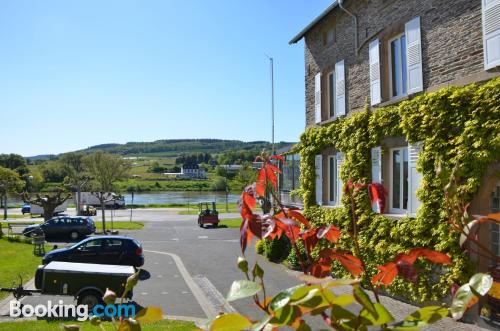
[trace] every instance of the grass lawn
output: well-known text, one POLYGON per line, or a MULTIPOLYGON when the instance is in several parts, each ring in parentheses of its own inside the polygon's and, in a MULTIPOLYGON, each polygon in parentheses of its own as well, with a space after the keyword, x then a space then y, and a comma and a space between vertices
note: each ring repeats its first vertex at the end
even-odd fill
MULTIPOLYGON (((189 205, 189 210, 187 210, 188 205, 181 206, 183 207, 181 208, 185 208, 186 210, 179 211, 178 214, 181 215, 197 215, 199 212, 198 205, 194 204, 189 205)), ((217 211, 219 211, 219 213, 225 213, 226 211, 226 206, 224 202, 221 202, 216 204, 217 211)), ((238 212, 238 207, 237 203, 229 203, 228 206, 228 211, 226 212, 238 212)))
MULTIPOLYGON (((31 218, 29 213, 24 215, 20 214, 8 214, 7 217, 9 219, 25 219, 29 220, 31 218)), ((3 212, 2 214, 1 213, 3 219, 3 212)))
MULTIPOLYGON (((37 267, 41 262, 41 258, 33 255, 33 247, 31 244, 10 242, 5 239, 0 239, 0 259, 1 263, 0 270, 0 287, 12 287, 14 283, 17 286, 19 282, 19 275, 21 275, 24 283, 34 276, 37 267)), ((9 294, 5 292, 0 292, 0 299, 2 299, 9 294)), ((4 330, 1 326, 0 329, 4 330)))
MULTIPOLYGON (((114 221, 113 224, 113 228, 117 230, 139 230, 143 228, 144 227, 144 223, 140 221, 114 221)), ((102 231, 102 222, 100 221, 95 221, 96 229, 96 231, 102 231)), ((106 227, 107 229, 111 229, 111 222, 108 218, 108 220, 106 220, 106 227)))
MULTIPOLYGON (((100 331, 99 327, 92 326, 87 322, 82 323, 72 322, 63 322, 55 321, 57 322, 37 321, 22 321, 18 322, 10 322, 0 323, 0 330, 5 331, 58 331, 62 330, 62 324, 72 325, 77 324, 81 326, 81 331, 100 331)), ((146 325, 141 325, 143 331, 160 331, 166 330, 187 331, 196 330, 194 323, 181 321, 169 320, 164 320, 146 325)), ((104 323, 104 330, 115 330, 110 323, 104 323)))
POLYGON ((236 218, 238 219, 230 219, 222 220, 219 222, 219 226, 225 226, 229 228, 239 228, 241 224, 242 221, 241 218, 236 218))

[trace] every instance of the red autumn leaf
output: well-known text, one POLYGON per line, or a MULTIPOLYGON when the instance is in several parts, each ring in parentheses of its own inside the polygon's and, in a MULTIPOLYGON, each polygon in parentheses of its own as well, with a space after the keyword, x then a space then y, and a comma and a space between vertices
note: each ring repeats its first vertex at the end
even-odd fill
POLYGON ((248 229, 248 220, 244 219, 240 226, 240 245, 243 255, 245 251, 248 244, 251 240, 252 238, 252 234, 248 229))
POLYGON ((277 177, 275 173, 275 172, 270 169, 271 165, 267 165, 266 168, 266 177, 273 186, 273 188, 275 188, 276 190, 277 184, 277 177))
POLYGON ((402 261, 411 264, 415 262, 418 257, 422 257, 434 263, 439 264, 451 264, 451 258, 446 254, 425 248, 414 248, 407 254, 399 254, 396 258, 395 262, 402 261))
POLYGON ((318 242, 319 240, 317 233, 318 229, 317 228, 313 228, 306 231, 301 234, 301 237, 304 242, 304 244, 308 254, 310 254, 318 242))
POLYGON ((322 261, 324 262, 317 262, 311 265, 308 269, 308 273, 313 276, 317 278, 323 278, 328 276, 331 272, 331 262, 326 261, 328 262, 322 261))
POLYGON ((246 203, 248 207, 254 209, 256 205, 256 201, 255 196, 252 195, 245 191, 242 194, 242 200, 246 203))
POLYGON ((500 222, 500 213, 491 213, 493 214, 488 214, 487 217, 488 218, 497 222, 500 222))
POLYGON ((317 233, 317 237, 321 239, 322 238, 324 238, 333 243, 336 243, 340 237, 341 233, 339 229, 335 227, 330 225, 331 226, 322 227, 318 229, 317 233))
POLYGON ((257 181, 256 184, 256 195, 259 196, 263 196, 265 195, 266 185, 266 175, 264 167, 259 170, 257 181))
POLYGON ((323 259, 332 261, 333 260, 338 260, 354 277, 358 277, 363 271, 364 273, 364 268, 362 263, 360 259, 350 254, 338 251, 334 249, 324 249, 319 253, 319 257, 323 259))
POLYGON ((306 227, 310 227, 310 224, 308 220, 299 212, 295 210, 288 209, 286 212, 290 218, 294 219, 299 222, 306 226, 306 227))
POLYGON ((398 273, 398 269, 396 263, 394 262, 390 262, 386 264, 382 266, 380 266, 376 267, 381 271, 379 273, 372 278, 372 283, 375 284, 381 283, 387 286, 391 284, 398 273))
POLYGON ((283 155, 279 154, 275 155, 273 155, 272 154, 271 159, 275 159, 279 160, 283 162, 287 162, 285 161, 285 157, 283 155))
POLYGON ((267 164, 268 170, 270 170, 275 173, 282 173, 282 172, 278 167, 271 163, 269 163, 267 164))
POLYGON ((413 283, 417 283, 419 277, 418 273, 413 264, 410 264, 403 260, 399 260, 401 261, 396 262, 397 269, 399 275, 413 283))
POLYGON ((368 185, 368 190, 371 204, 372 208, 376 203, 378 203, 379 209, 378 213, 382 213, 385 209, 387 191, 382 184, 378 183, 372 183, 368 185))
POLYGON ((293 220, 287 219, 277 219, 276 222, 276 226, 281 229, 292 243, 296 243, 295 242, 299 236, 300 231, 300 227, 290 222, 291 220, 293 223, 293 220))

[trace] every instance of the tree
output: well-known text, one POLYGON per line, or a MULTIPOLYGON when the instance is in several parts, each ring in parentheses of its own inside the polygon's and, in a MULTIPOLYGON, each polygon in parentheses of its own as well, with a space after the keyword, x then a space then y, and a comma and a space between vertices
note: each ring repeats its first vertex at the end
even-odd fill
POLYGON ((119 180, 127 177, 130 167, 129 163, 119 156, 99 151, 83 157, 82 162, 83 160, 84 167, 92 180, 90 184, 92 194, 98 198, 101 204, 102 214, 103 232, 106 233, 105 220, 105 203, 112 198, 112 192, 114 187, 114 183, 119 180))
POLYGON ((36 194, 32 196, 27 192, 23 192, 21 195, 22 200, 26 203, 37 205, 43 208, 44 213, 43 214, 44 220, 47 220, 53 217, 55 209, 62 204, 71 197, 71 194, 66 192, 64 189, 60 188, 52 193, 47 193, 43 195, 39 194, 36 194))
POLYGON ((8 218, 7 217, 7 193, 21 191, 23 186, 23 182, 17 172, 13 170, 0 166, 0 200, 4 207, 4 219, 8 218))
POLYGON ((67 174, 65 178, 64 177, 64 182, 75 190, 76 190, 76 203, 77 215, 81 215, 81 192, 85 185, 88 183, 89 179, 88 175, 85 171, 84 165, 83 161, 84 155, 83 153, 76 153, 74 152, 65 154, 60 157, 59 161, 62 167, 67 174))

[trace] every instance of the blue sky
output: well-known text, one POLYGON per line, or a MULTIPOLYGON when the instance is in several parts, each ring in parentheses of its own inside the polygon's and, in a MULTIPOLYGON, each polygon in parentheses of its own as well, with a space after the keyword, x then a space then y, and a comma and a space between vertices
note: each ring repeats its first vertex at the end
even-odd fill
POLYGON ((0 2, 0 153, 18 153, 25 156, 71 151, 102 143, 119 143, 177 138, 212 138, 249 140, 271 140, 269 63, 265 53, 275 58, 276 141, 296 141, 304 128, 304 75, 303 44, 287 45, 290 39, 330 4, 332 0, 236 0, 132 1, 124 0, 36 1, 10 0, 0 2))

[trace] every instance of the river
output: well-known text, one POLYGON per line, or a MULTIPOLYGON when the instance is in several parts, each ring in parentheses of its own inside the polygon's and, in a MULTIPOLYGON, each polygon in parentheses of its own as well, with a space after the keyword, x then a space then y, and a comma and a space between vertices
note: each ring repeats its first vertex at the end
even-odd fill
MULTIPOLYGON (((186 191, 161 191, 159 192, 139 192, 134 194, 134 204, 179 204, 196 203, 206 201, 225 202, 225 192, 208 192, 186 191)), ((8 199, 8 206, 14 206, 21 205, 22 201, 16 196, 10 196, 8 199)), ((241 197, 237 194, 228 194, 228 202, 235 202, 241 197)), ((126 204, 130 204, 132 201, 132 196, 128 192, 124 194, 126 204)), ((74 203, 73 199, 70 199, 69 204, 74 203)))

